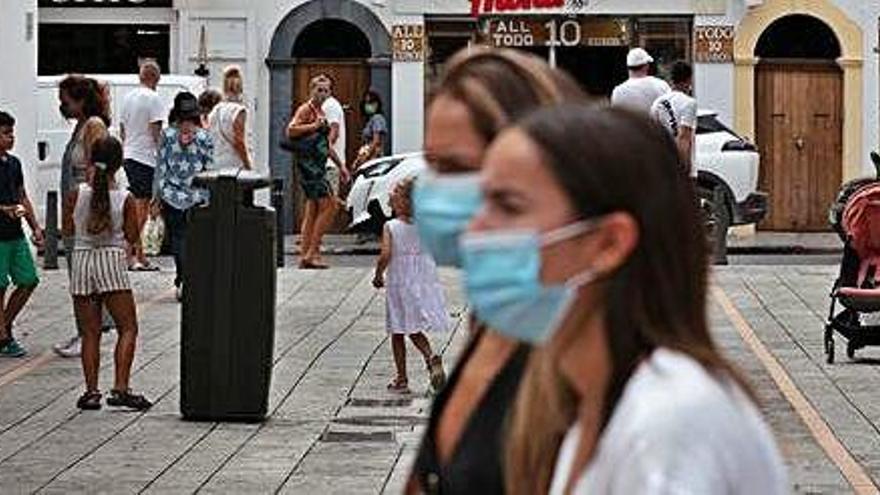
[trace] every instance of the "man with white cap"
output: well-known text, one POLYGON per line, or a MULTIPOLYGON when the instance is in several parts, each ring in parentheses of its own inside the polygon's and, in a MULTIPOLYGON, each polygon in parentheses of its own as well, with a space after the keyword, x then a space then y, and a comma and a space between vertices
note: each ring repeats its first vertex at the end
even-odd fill
POLYGON ((631 49, 627 56, 627 65, 629 72, 629 79, 615 88, 611 97, 611 105, 625 107, 647 115, 651 110, 652 105, 660 97, 670 92, 672 88, 664 81, 656 77, 649 75, 649 65, 655 61, 647 51, 640 47, 631 49))

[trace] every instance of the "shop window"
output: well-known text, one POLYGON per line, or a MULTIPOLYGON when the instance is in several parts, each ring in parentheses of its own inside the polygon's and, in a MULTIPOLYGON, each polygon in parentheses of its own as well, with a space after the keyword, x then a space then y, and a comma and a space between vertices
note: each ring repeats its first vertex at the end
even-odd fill
POLYGON ((435 17, 426 19, 427 49, 425 75, 428 89, 441 76, 445 63, 458 52, 476 42, 478 29, 476 21, 472 18, 461 18, 453 17, 439 18, 435 17))
POLYGON ((139 59, 150 58, 157 60, 164 74, 169 71, 170 41, 170 29, 168 25, 67 24, 44 23, 39 26, 38 59, 38 71, 40 75, 66 74, 71 72, 104 74, 121 73, 137 73, 139 59))
POLYGON ((777 20, 766 29, 759 39, 756 49, 756 55, 761 58, 818 59, 837 59, 841 54, 841 47, 834 32, 822 21, 811 16, 803 15, 790 15, 777 20))
POLYGON ((668 79, 670 69, 676 61, 682 60, 692 63, 692 23, 690 18, 640 18, 635 21, 635 31, 637 38, 637 45, 645 48, 654 58, 657 75, 668 79))

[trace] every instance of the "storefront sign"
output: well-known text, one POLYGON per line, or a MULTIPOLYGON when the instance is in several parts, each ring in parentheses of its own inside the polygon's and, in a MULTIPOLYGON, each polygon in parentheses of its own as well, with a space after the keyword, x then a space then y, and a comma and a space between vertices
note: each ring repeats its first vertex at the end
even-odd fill
POLYGON ((395 25, 392 30, 393 38, 393 60, 401 62, 416 62, 424 60, 425 44, 425 33, 423 25, 395 25))
POLYGON ((38 7, 161 7, 168 8, 172 7, 172 0, 38 0, 38 7))
POLYGON ((580 11, 586 9, 593 0, 470 0, 471 6, 471 15, 476 16, 485 14, 500 13, 507 13, 534 12, 543 9, 548 9, 567 10, 573 12, 580 11))
POLYGON ((694 26, 694 41, 695 62, 700 63, 731 63, 733 59, 735 31, 733 26, 694 26))
POLYGON ((498 18, 489 20, 489 39, 494 46, 503 47, 559 46, 625 46, 627 42, 625 27, 625 23, 613 19, 591 18, 543 18, 498 18))

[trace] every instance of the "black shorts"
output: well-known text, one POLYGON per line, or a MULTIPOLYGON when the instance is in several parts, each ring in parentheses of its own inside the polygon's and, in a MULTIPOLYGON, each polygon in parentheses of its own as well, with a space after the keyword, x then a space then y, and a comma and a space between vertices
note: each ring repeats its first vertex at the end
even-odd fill
POLYGON ((137 161, 127 158, 124 162, 124 167, 129 184, 129 190, 136 199, 151 199, 153 192, 153 182, 155 170, 154 168, 137 161))

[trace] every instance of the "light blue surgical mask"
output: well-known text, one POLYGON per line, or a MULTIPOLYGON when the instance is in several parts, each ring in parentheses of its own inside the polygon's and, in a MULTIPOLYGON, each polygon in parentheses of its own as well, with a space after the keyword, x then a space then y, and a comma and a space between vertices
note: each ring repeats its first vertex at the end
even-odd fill
POLYGON ((593 221, 583 221, 566 226, 543 235, 536 231, 527 230, 466 233, 462 238, 461 245, 466 295, 477 319, 486 324, 495 331, 512 338, 534 344, 546 342, 561 325, 576 298, 577 290, 595 280, 596 276, 593 270, 588 269, 559 285, 546 285, 541 282, 542 248, 591 232, 596 227, 593 221))
POLYGON ((416 182, 413 193, 413 204, 414 220, 423 246, 432 256, 438 265, 460 267, 461 261, 459 250, 459 241, 470 221, 481 206, 482 200, 478 173, 443 175, 432 172, 425 172, 416 182))

